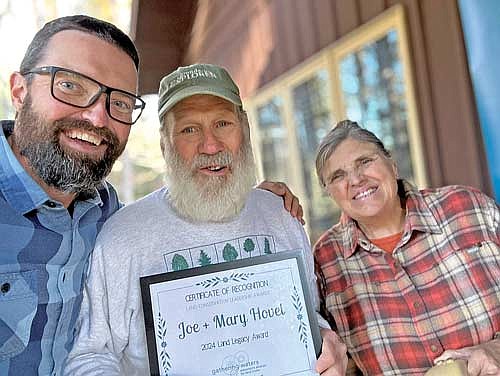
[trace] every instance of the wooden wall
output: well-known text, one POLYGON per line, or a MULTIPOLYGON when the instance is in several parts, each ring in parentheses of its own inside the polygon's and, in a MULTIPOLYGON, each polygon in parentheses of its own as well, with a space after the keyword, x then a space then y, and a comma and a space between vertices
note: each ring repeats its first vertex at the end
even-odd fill
POLYGON ((139 49, 141 60, 139 87, 140 93, 145 94, 157 93, 160 79, 166 74, 176 69, 183 62, 183 55, 189 40, 189 33, 196 14, 196 0, 133 0, 132 7, 131 35, 139 49))
POLYGON ((468 69, 457 0, 198 0, 196 13, 182 58, 182 63, 209 62, 225 66, 239 84, 244 96, 248 96, 314 54, 378 15, 396 3, 404 4, 406 13, 414 72, 416 93, 429 181, 431 186, 450 184, 465 184, 474 186, 492 195, 492 191, 468 69))

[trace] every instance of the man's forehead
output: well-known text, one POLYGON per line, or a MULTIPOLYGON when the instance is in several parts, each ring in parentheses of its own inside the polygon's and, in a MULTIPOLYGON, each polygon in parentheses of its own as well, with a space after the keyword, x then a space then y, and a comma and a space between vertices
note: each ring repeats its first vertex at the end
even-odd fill
POLYGON ((232 103, 220 97, 209 95, 195 95, 184 99, 175 105, 172 110, 177 120, 181 118, 189 116, 190 114, 202 112, 205 113, 207 112, 225 114, 235 114, 235 105, 232 103))
POLYGON ((129 91, 135 91, 137 87, 138 75, 132 58, 124 51, 117 46, 93 34, 78 30, 63 30, 53 35, 48 42, 40 61, 37 65, 51 65, 63 67, 86 75, 109 86, 129 91))
POLYGON ((223 98, 216 95, 204 94, 196 94, 185 98, 180 101, 174 108, 180 105, 211 105, 226 106, 229 108, 233 108, 234 104, 227 100, 223 98))

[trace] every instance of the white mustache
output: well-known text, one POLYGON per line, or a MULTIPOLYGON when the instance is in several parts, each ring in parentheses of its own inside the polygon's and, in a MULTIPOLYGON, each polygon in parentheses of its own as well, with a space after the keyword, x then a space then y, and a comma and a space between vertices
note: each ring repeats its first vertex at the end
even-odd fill
POLYGON ((212 155, 205 154, 201 154, 195 157, 192 163, 191 168, 193 170, 197 170, 204 167, 217 165, 220 166, 228 166, 232 165, 233 161, 233 157, 231 153, 227 151, 221 151, 216 154, 212 155))

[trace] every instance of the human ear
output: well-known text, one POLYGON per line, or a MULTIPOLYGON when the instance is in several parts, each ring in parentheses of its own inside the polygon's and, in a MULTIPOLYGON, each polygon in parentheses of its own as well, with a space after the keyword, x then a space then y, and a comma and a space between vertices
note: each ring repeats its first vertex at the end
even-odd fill
POLYGON ((397 165, 395 161, 391 160, 392 169, 395 177, 396 177, 397 180, 399 178, 399 174, 397 165))
POLYGON ((24 102, 26 96, 28 92, 27 82, 24 76, 17 72, 13 72, 10 77, 10 83, 11 101, 17 113, 20 110, 24 102))
POLYGON ((164 144, 165 140, 163 136, 161 136, 160 139, 160 146, 163 157, 165 158, 165 146, 164 144))

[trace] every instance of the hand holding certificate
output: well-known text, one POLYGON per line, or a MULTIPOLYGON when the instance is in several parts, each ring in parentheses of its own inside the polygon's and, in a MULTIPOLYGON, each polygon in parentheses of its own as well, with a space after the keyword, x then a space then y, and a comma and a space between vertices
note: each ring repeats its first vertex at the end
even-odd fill
POLYGON ((314 368, 320 340, 315 313, 309 300, 309 293, 304 282, 302 260, 299 252, 283 252, 283 253, 141 278, 141 284, 151 372, 155 375, 234 375, 315 375, 314 368))

